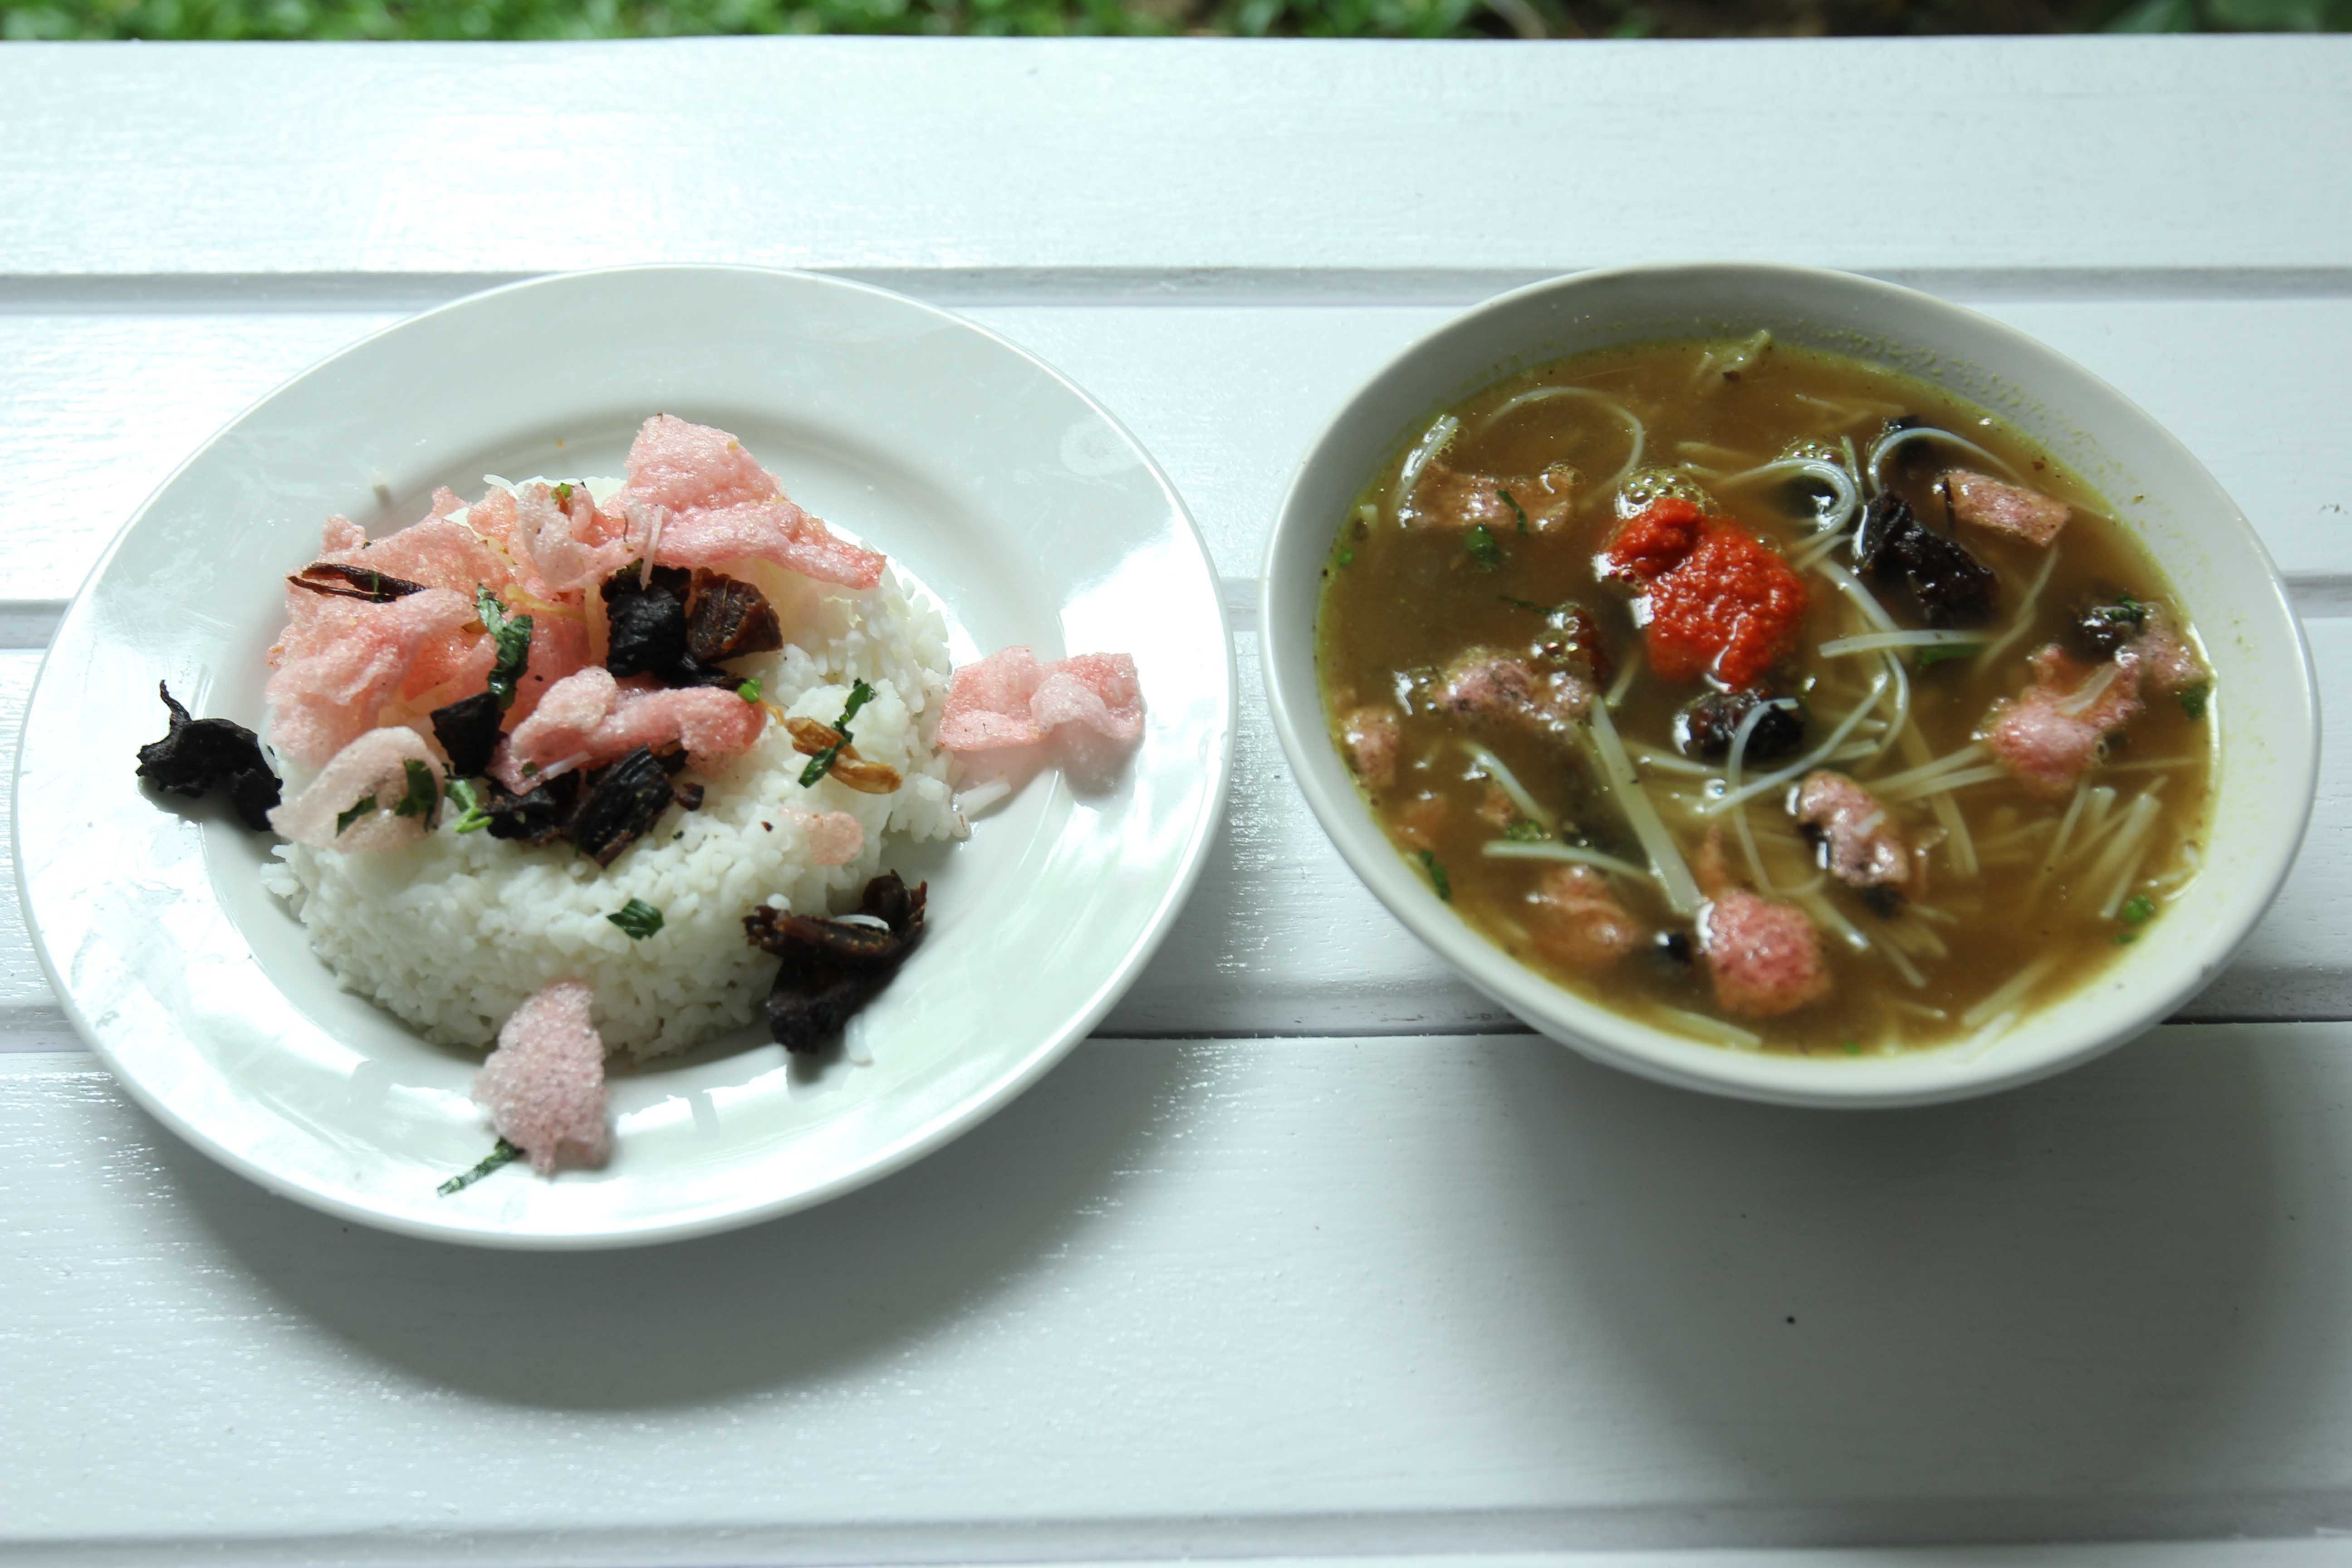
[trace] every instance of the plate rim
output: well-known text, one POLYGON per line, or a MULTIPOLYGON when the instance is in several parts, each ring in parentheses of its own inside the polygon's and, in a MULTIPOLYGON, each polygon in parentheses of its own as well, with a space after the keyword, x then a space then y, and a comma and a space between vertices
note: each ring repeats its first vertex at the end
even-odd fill
POLYGON ((856 279, 804 269, 733 263, 646 263, 538 274, 478 289, 403 317, 321 355, 250 400, 190 449, 124 519, 68 599, 39 662, 25 707, 27 727, 67 633, 88 610, 89 596, 135 530, 184 475, 262 407, 333 364, 429 319, 500 297, 619 277, 740 276, 862 295, 920 313, 1005 352, 1066 392, 1132 450, 1193 547, 1208 577, 1222 664, 1222 707, 1212 744, 1210 786, 1184 833, 1175 875, 1161 891, 1141 932, 1059 1033, 1048 1037, 986 1089, 882 1147, 877 1156, 797 1192, 722 1211, 615 1230, 518 1233, 391 1212, 283 1179, 246 1154, 200 1131, 119 1061, 58 972, 38 920, 23 850, 23 731, 9 769, 11 872, 38 969, 76 1034, 135 1103, 191 1147, 270 1194, 334 1217, 404 1237, 496 1250, 573 1252, 619 1249, 688 1240, 755 1226, 834 1200, 903 1170, 995 1117, 1088 1037, 1158 953, 1197 888, 1229 805, 1240 695, 1232 621, 1215 558, 1185 498, 1148 447, 1096 396, 1043 357, 984 324, 929 301, 856 279))

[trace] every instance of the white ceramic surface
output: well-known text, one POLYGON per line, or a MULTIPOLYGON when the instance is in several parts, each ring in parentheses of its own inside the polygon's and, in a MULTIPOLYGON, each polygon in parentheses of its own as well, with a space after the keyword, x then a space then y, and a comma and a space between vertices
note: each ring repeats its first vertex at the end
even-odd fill
POLYGON ((1310 806, 1353 869, 1402 921, 1475 984, 1538 1028, 1596 1058, 1668 1083, 1769 1101, 1833 1107, 1885 1107, 1957 1099, 2028 1081, 2090 1058, 2164 1017, 2221 970, 2275 894, 2301 842, 2313 801, 2318 757, 2318 712, 2308 650, 2270 557, 2244 516, 2186 447, 2109 384, 2011 328, 1925 294, 1841 272, 1729 262, 1631 268, 1571 275, 1509 292, 1460 316, 1391 361, 1339 412, 1297 469, 1267 547, 1259 605, 1270 715, 1310 806), (2192 905, 2155 924, 2093 983, 2033 1013, 1991 1045, 1829 1060, 1742 1052, 1664 1033, 1592 1004, 1511 960, 1433 895, 1378 829, 1328 736, 1313 660, 1319 579, 1337 527, 1376 468, 1446 406, 1516 371, 1583 350, 1664 338, 1748 335, 1761 327, 1783 342, 1871 357, 2004 416, 2105 493, 2168 574, 2205 639, 2215 670, 2221 755, 2207 860, 2192 905))
POLYGON ((1232 658, 1213 571, 1183 505, 1142 449, 1077 388, 1012 345, 963 320, 872 287, 782 271, 680 266, 557 276, 461 300, 371 337, 298 377, 235 420, 168 479, 117 539, 62 621, 31 702, 17 767, 16 836, 22 898, 47 973, 76 1025, 145 1107, 204 1150, 266 1186, 335 1214, 414 1234, 491 1245, 577 1248, 688 1237, 789 1211, 859 1185, 940 1145, 1017 1095, 1091 1027, 1151 953, 1192 887, 1225 797, 1234 708, 1232 658), (753 1028, 683 1063, 614 1079, 615 1155, 605 1169, 542 1181, 517 1169, 443 1198, 435 1184, 480 1157, 491 1134, 467 1094, 477 1059, 424 1044, 390 1016, 340 989, 256 877, 266 846, 212 804, 159 803, 133 781, 133 752, 163 731, 159 677, 194 711, 262 727, 263 654, 281 623, 279 574, 308 558, 326 514, 345 511, 379 532, 419 516, 435 484, 478 493, 482 473, 614 473, 639 421, 660 409, 737 432, 803 504, 887 553, 945 607, 959 663, 1007 642, 1031 642, 1042 656, 1121 649, 1136 657, 1150 714, 1144 740, 1118 778, 1096 789, 1042 774, 960 845, 886 855, 886 863, 931 880, 929 939, 851 1032, 872 1066, 791 1064, 753 1028))

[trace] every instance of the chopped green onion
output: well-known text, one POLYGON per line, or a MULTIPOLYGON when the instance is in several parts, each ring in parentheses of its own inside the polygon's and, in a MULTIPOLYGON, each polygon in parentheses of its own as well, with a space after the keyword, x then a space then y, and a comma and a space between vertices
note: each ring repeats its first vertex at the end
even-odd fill
POLYGON ((832 768, 841 752, 854 738, 848 725, 859 709, 874 699, 875 691, 862 679, 855 681, 839 721, 831 727, 841 739, 814 754, 801 774, 799 782, 803 788, 814 787, 832 768))
POLYGON ((423 761, 412 758, 404 763, 407 788, 402 799, 391 808, 396 816, 415 817, 429 826, 439 805, 439 793, 432 769, 423 761))
POLYGON ((1541 842, 1550 836, 1540 823, 1521 817, 1513 820, 1505 830, 1505 837, 1511 842, 1523 843, 1541 842))
POLYGON ((1522 536, 1530 533, 1528 520, 1523 509, 1508 489, 1498 486, 1496 491, 1510 507, 1516 517, 1517 532, 1522 536))
POLYGON ((2119 917, 2126 925, 2137 926, 2146 923, 2157 913, 2157 906, 2147 895, 2135 895, 2125 902, 2118 911, 2119 917))
POLYGON ((553 500, 559 506, 568 504, 573 491, 573 486, 568 480, 558 484, 552 488, 551 494, 553 500))
POLYGON ((1482 523, 1474 525, 1465 535, 1465 547, 1475 563, 1480 570, 1492 571, 1502 565, 1502 551, 1493 533, 1482 523))
POLYGON ((496 648, 496 659, 488 679, 488 689, 498 698, 501 709, 509 708, 515 699, 517 684, 527 665, 533 626, 531 616, 509 616, 496 595, 486 586, 478 586, 477 611, 496 648))
POLYGON ((2211 688, 2210 682, 2200 682, 2180 690, 2176 696, 2183 710, 2191 721, 2201 720, 2208 708, 2211 688))
POLYGON ((501 1136, 488 1155, 468 1170, 440 1184, 436 1191, 440 1195, 448 1195, 462 1190, 522 1155, 525 1152, 501 1136))
POLYGON ((1444 868, 1432 851, 1425 849, 1420 851, 1420 858, 1441 901, 1451 901, 1450 879, 1444 868))
POLYGON ((1925 668, 1948 660, 1970 658, 1981 651, 1984 645, 1980 643, 1962 643, 1919 647, 1914 652, 1914 663, 1916 668, 1925 668))
POLYGON ((743 680, 737 689, 737 694, 744 702, 756 704, 761 700, 761 689, 760 681, 756 679, 743 680))
POLYGON ((643 941, 658 932, 664 926, 664 917, 660 910, 633 896, 618 911, 609 914, 605 918, 618 927, 635 941, 643 941))
POLYGON ((490 826, 491 818, 482 805, 478 793, 470 781, 461 778, 453 778, 446 784, 447 797, 457 805, 461 814, 455 826, 455 831, 459 834, 474 832, 490 826))
POLYGON ((336 833, 338 837, 361 817, 379 809, 378 800, 374 794, 371 794, 338 815, 336 821, 336 833))
POLYGON ((2113 940, 2116 945, 2126 945, 2136 942, 2139 933, 2136 931, 2123 931, 2116 934, 2113 940))
POLYGON ((1859 1041, 1854 1039, 1848 1039, 1843 1042, 1843 1048, 1847 1056, 1860 1056, 1862 1047, 1859 1041))
POLYGON ((1337 563, 1341 568, 1351 566, 1355 559, 1355 552, 1352 547, 1342 546, 1339 551, 1336 557, 1337 563))

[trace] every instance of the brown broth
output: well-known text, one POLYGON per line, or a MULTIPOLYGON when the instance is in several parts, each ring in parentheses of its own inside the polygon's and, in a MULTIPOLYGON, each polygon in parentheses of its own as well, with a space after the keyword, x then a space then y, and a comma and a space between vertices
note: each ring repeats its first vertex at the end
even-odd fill
MULTIPOLYGON (((1810 752, 1899 661, 1916 736, 1857 728, 1847 746, 1885 742, 1881 753, 1826 763, 1868 787, 1969 746, 1990 706, 2028 685, 2027 655, 2057 637, 2071 611, 2117 591, 2172 609, 2178 629, 2194 639, 2168 584, 2097 494, 1996 417, 1916 381, 1852 358, 1748 342, 1647 344, 1559 361, 1500 384, 1450 411, 1461 426, 1442 457, 1454 470, 1521 477, 1566 462, 1580 476, 1565 528, 1548 534, 1505 522, 1475 543, 1461 530, 1401 526, 1393 500, 1412 445, 1391 457, 1338 531, 1317 627, 1319 677, 1336 745, 1343 717, 1360 703, 1401 703, 1402 763, 1394 786, 1367 796, 1398 849, 1444 885, 1454 910, 1510 954, 1587 997, 1666 1029, 1780 1052, 1857 1054, 1949 1043, 2086 983, 2192 884, 2205 819, 2221 710, 2154 695, 2084 779, 2079 801, 2039 797, 1980 759, 1952 774, 1972 780, 1945 795, 1977 856, 1976 876, 1950 836, 1927 851, 1926 887, 1891 915, 1819 869, 1819 852, 1795 831, 1783 788, 1763 792, 1743 809, 1768 885, 1760 887, 1727 812, 1700 815, 1706 790, 1726 769, 1679 754, 1675 718, 1703 684, 1666 681, 1647 667, 1626 591, 1597 581, 1594 561, 1622 523, 1611 479, 1630 453, 1628 428, 1598 399, 1556 395, 1493 417, 1511 399, 1537 388, 1590 388, 1632 412, 1646 429, 1644 469, 1672 466, 1706 490, 1706 506, 1801 562, 1819 502, 1772 478, 1724 483, 1806 441, 1864 453, 1889 417, 1908 414, 1976 443, 2076 513, 2049 551, 1970 528, 1958 536, 1998 575, 2000 610, 1979 641, 1999 650, 1921 663, 1917 650, 1825 657, 1821 644, 1873 630, 1850 597, 1808 566, 1805 627, 1776 688, 1801 698, 1810 720, 1790 754, 1748 767, 1750 781, 1810 752), (1714 824, 1733 880, 1776 899, 1812 885, 1801 904, 1821 931, 1835 988, 1827 998, 1775 1017, 1730 1016, 1716 1005, 1706 967, 1649 944, 1591 973, 1538 952, 1526 921, 1528 897, 1548 862, 1490 858, 1488 844, 1537 830, 1466 748, 1486 746, 1559 823, 1549 842, 1595 850, 1641 868, 1650 861, 1602 774, 1590 722, 1545 728, 1466 721, 1427 703, 1430 677, 1470 647, 1525 650, 1545 626, 1540 608, 1573 601, 1597 618, 1607 651, 1630 676, 1612 720, 1683 858, 1697 860, 1714 824), (2135 873, 2101 857, 2151 811, 2135 873), (2042 865, 2063 827, 2072 841, 2053 869, 2042 865)), ((1947 461, 1984 468, 1941 445, 1914 440, 1891 486, 1940 529, 1945 513, 1931 487, 1947 461)), ((1693 930, 1649 878, 1609 872, 1611 889, 1655 936, 1693 930)), ((1931 797, 1884 803, 1914 843, 1949 833, 1931 797)), ((1921 622, 1882 594, 1904 630, 1921 622)))

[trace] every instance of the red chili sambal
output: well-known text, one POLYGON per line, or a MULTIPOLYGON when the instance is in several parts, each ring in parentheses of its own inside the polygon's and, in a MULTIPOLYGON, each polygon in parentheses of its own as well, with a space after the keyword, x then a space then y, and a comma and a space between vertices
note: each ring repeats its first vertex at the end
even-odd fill
POLYGON ((1737 527, 1706 515, 1690 500, 1668 497, 1654 502, 1625 522, 1602 559, 1605 573, 1643 584, 1639 604, 1649 662, 1664 679, 1687 680, 1710 673, 1733 689, 1748 688, 1792 648, 1809 603, 1806 586, 1780 555, 1737 527))

